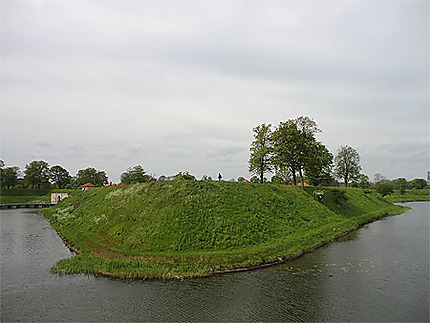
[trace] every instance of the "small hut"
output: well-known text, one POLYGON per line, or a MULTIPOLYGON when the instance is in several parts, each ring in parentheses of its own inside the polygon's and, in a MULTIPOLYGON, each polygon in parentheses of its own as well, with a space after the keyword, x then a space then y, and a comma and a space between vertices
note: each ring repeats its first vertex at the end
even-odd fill
POLYGON ((80 186, 82 188, 80 189, 84 191, 90 188, 94 188, 96 187, 95 185, 90 183, 85 183, 87 184, 84 184, 80 186))
POLYGON ((66 198, 70 196, 69 193, 51 193, 51 205, 55 205, 56 204, 65 198, 66 198))

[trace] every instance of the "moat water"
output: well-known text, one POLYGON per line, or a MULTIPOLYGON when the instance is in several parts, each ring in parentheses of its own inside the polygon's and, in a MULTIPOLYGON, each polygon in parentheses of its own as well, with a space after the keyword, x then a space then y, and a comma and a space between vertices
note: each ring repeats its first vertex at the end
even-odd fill
POLYGON ((1 240, 1 322, 24 321, 52 322, 59 321, 116 321, 263 321, 352 321, 429 322, 429 224, 430 202, 417 202, 405 204, 413 208, 400 216, 388 217, 368 225, 336 242, 330 244, 287 264, 249 272, 180 281, 138 281, 116 280, 83 275, 61 276, 50 273, 50 269, 59 259, 74 256, 65 246, 47 221, 35 209, 0 210, 1 240))

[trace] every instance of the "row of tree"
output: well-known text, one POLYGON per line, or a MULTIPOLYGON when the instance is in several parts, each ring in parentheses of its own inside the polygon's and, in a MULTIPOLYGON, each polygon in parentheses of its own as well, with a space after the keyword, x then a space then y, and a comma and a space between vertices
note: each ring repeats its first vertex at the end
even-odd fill
POLYGON ((86 183, 90 183, 101 186, 108 184, 108 178, 105 172, 94 169, 96 168, 89 167, 85 169, 79 170, 76 176, 72 177, 68 171, 60 165, 51 166, 45 161, 33 161, 25 166, 25 169, 23 173, 23 178, 21 178, 22 174, 18 166, 5 167, 5 163, 0 159, 0 169, 1 187, 13 188, 20 182, 22 183, 21 187, 29 187, 33 189, 38 188, 36 189, 48 188, 52 186, 62 189, 63 188, 75 188, 86 183))
POLYGON ((340 147, 333 163, 333 156, 324 144, 317 140, 315 135, 321 131, 316 122, 308 117, 302 116, 295 119, 291 119, 280 123, 273 130, 271 124, 262 124, 253 128, 254 138, 250 148, 249 172, 259 177, 261 184, 264 180, 264 173, 275 173, 274 180, 284 182, 293 182, 295 186, 299 181, 303 188, 305 180, 312 185, 328 185, 333 182, 335 178, 342 179, 345 185, 359 177, 361 169, 359 153, 353 148, 348 146, 340 147))
POLYGON ((418 178, 408 181, 404 178, 398 178, 393 180, 389 180, 385 178, 385 177, 378 173, 379 174, 375 174, 374 186, 377 191, 383 196, 391 194, 394 190, 398 190, 402 195, 405 193, 406 189, 423 189, 429 186, 426 180, 418 178))
MULTIPOLYGON (((86 183, 90 183, 100 187, 108 184, 108 178, 105 171, 98 170, 92 167, 89 167, 85 169, 79 170, 75 176, 71 176, 69 172, 60 165, 50 166, 46 161, 33 161, 25 166, 23 174, 17 166, 6 167, 4 162, 0 159, 0 171, 1 187, 6 188, 13 188, 19 183, 21 187, 25 187, 41 189, 53 187, 60 188, 76 188, 86 183)), ((157 180, 154 176, 147 174, 141 165, 137 165, 128 169, 120 175, 121 183, 130 184, 154 181, 157 180)), ((196 177, 187 172, 180 172, 174 176, 160 176, 158 180, 162 181, 178 179, 187 180, 196 180, 196 177)), ((211 177, 204 175, 202 180, 211 180, 211 177)))

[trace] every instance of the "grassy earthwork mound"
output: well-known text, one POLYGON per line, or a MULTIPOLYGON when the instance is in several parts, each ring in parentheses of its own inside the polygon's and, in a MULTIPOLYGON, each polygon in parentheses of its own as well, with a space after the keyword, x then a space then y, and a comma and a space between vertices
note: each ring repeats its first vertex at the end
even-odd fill
POLYGON ((108 187, 91 189, 64 200, 56 206, 43 211, 46 217, 68 246, 78 253, 75 257, 60 261, 52 270, 58 273, 83 273, 125 278, 177 278, 201 276, 284 261, 297 256, 342 234, 385 215, 403 213, 405 208, 393 205, 379 198, 376 193, 365 194, 361 189, 327 188, 310 188, 304 191, 298 188, 280 185, 201 181, 167 181, 131 185, 123 187, 108 187))

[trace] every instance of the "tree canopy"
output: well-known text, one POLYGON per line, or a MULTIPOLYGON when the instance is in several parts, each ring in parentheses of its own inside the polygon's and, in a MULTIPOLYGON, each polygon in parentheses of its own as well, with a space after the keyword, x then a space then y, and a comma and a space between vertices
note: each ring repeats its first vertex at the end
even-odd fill
POLYGON ((18 178, 20 171, 19 167, 15 166, 10 167, 2 168, 1 167, 1 172, 0 176, 1 180, 1 187, 5 186, 9 189, 10 187, 14 187, 17 184, 18 178))
POLYGON ((155 179, 151 176, 147 174, 141 165, 136 165, 135 167, 129 168, 123 173, 121 175, 120 179, 122 183, 129 184, 148 182, 155 179))
POLYGON ((331 178, 332 156, 328 150, 322 143, 317 141, 315 137, 316 133, 320 132, 318 125, 315 121, 306 116, 302 116, 295 119, 291 119, 280 123, 271 135, 272 151, 271 162, 275 171, 276 180, 283 179, 285 182, 291 176, 295 186, 297 183, 297 175, 299 176, 301 187, 304 188, 304 181, 305 177, 315 185, 330 181, 331 178))
POLYGON ((335 160, 335 174, 337 178, 345 180, 344 181, 345 186, 347 186, 349 182, 353 180, 359 176, 361 170, 360 161, 360 157, 357 151, 353 148, 347 145, 339 147, 335 160))
POLYGON ((274 168, 271 162, 271 155, 273 150, 271 143, 271 124, 266 125, 264 123, 254 128, 253 127, 254 136, 254 140, 251 144, 250 151, 249 168, 249 172, 254 175, 259 176, 260 183, 263 183, 264 179, 264 173, 269 172, 274 168))
POLYGON ((108 178, 105 172, 106 171, 101 171, 94 169, 96 168, 89 167, 85 169, 83 169, 78 171, 75 181, 75 186, 79 186, 84 184, 89 183, 99 186, 102 186, 108 184, 108 178))
POLYGON ((50 178, 53 184, 57 186, 60 189, 64 188, 70 183, 71 179, 71 177, 68 171, 61 166, 60 165, 56 165, 50 168, 50 178))
POLYGON ((196 180, 196 177, 188 172, 189 171, 184 171, 186 172, 180 172, 174 176, 174 179, 177 180, 192 180, 192 181, 196 180))
POLYGON ((24 172, 25 176, 24 177, 24 181, 31 186, 33 190, 35 186, 39 189, 43 187, 49 187, 50 171, 49 164, 44 161, 32 161, 31 163, 26 165, 24 172))
POLYGON ((382 180, 375 184, 375 187, 376 191, 382 195, 382 197, 386 196, 394 192, 393 191, 394 186, 392 182, 388 180, 382 180))
POLYGON ((414 189, 423 189, 428 186, 428 185, 425 179, 417 178, 412 180, 408 182, 407 183, 407 188, 414 189))
POLYGON ((333 156, 325 146, 320 142, 314 141, 312 145, 310 145, 310 157, 306 164, 304 168, 305 173, 307 182, 312 185, 318 186, 319 185, 329 185, 333 181, 332 172, 333 156))

